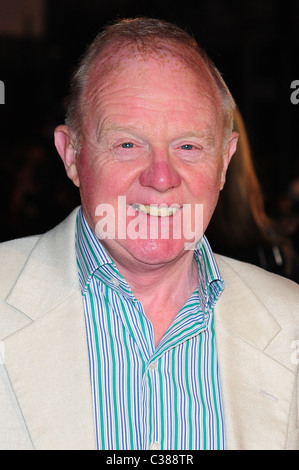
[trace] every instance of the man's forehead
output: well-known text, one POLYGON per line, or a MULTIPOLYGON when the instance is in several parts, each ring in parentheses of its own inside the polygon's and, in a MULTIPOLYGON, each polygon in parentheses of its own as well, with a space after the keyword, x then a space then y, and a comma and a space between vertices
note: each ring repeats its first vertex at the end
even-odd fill
POLYGON ((169 90, 178 97, 173 99, 174 109, 178 110, 185 99, 190 101, 191 95, 193 106, 197 103, 196 94, 199 98, 200 107, 209 102, 217 116, 221 109, 218 92, 212 81, 205 64, 194 58, 195 54, 185 48, 166 44, 164 48, 160 45, 152 50, 141 51, 135 47, 129 46, 117 48, 113 47, 106 48, 98 58, 90 77, 88 85, 85 91, 84 103, 85 113, 85 124, 89 121, 88 116, 94 110, 99 115, 106 98, 115 94, 118 90, 122 91, 120 106, 131 102, 130 99, 136 95, 145 98, 148 106, 150 97, 151 105, 155 106, 156 101, 160 103, 165 99, 169 104, 169 90), (134 68, 135 63, 139 65, 134 68), (179 75, 175 75, 177 71, 179 75))
POLYGON ((175 63, 177 69, 185 72, 188 70, 194 73, 199 81, 205 81, 211 83, 211 76, 207 66, 204 61, 197 52, 181 44, 168 41, 160 41, 151 46, 147 45, 143 45, 139 47, 135 44, 113 44, 105 47, 94 61, 94 64, 90 72, 89 82, 93 87, 96 83, 103 82, 112 76, 117 77, 121 72, 127 68, 129 63, 136 62, 144 63, 150 62, 159 66, 163 66, 164 69, 173 68, 175 63))

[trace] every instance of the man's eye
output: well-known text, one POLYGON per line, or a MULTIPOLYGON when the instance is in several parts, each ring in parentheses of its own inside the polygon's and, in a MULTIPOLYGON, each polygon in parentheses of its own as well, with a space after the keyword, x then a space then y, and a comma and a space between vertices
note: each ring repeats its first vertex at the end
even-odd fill
POLYGON ((130 141, 125 141, 122 139, 115 142, 110 148, 111 152, 115 157, 121 161, 125 161, 132 160, 139 158, 144 154, 146 150, 144 146, 140 142, 130 141))
POLYGON ((194 148, 194 146, 190 144, 184 144, 186 145, 182 145, 181 148, 184 150, 193 150, 194 148))
POLYGON ((126 143, 122 143, 121 146, 123 148, 127 148, 125 149, 132 148, 134 147, 134 144, 131 142, 124 142, 126 143))
POLYGON ((188 163, 195 163, 199 162, 202 158, 203 154, 203 150, 200 144, 196 142, 192 143, 187 143, 179 142, 174 146, 173 150, 174 154, 175 155, 180 159, 188 163))

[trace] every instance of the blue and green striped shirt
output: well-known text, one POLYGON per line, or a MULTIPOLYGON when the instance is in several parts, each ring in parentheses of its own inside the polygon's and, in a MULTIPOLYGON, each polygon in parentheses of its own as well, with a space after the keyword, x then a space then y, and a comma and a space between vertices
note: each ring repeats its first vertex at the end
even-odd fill
POLYGON ((194 252, 199 268, 199 286, 178 313, 159 345, 155 347, 152 325, 145 315, 142 305, 135 297, 130 287, 120 273, 109 255, 89 227, 80 208, 77 220, 76 243, 77 261, 85 314, 96 433, 98 449, 115 450, 140 450, 153 449, 170 450, 225 449, 224 428, 213 319, 213 308, 224 287, 207 240, 203 238, 194 252))

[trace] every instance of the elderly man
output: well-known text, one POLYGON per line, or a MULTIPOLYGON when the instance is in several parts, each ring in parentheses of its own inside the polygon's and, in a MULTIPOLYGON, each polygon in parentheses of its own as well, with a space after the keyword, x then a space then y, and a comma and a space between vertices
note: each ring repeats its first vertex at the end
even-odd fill
POLYGON ((98 35, 88 49, 73 78, 66 123, 55 129, 55 142, 68 176, 79 189, 83 205, 49 233, 3 244, 1 252, 2 268, 5 275, 1 283, 1 332, 3 356, 1 383, 0 444, 2 448, 71 449, 299 449, 297 398, 299 289, 297 285, 249 265, 214 255, 203 233, 209 223, 225 180, 226 171, 237 144, 237 136, 232 130, 234 102, 223 80, 213 64, 189 35, 175 26, 158 20, 141 18, 121 21, 110 26, 98 35))

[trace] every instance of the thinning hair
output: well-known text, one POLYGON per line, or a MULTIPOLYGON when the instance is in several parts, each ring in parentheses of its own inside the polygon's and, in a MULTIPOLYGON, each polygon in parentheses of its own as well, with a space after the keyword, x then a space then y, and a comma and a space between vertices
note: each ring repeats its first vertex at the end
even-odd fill
MULTIPOLYGON (((224 143, 231 133, 233 128, 233 121, 235 106, 234 100, 220 73, 210 58, 191 35, 176 25, 159 19, 141 17, 130 19, 123 19, 108 25, 96 36, 83 55, 71 79, 70 93, 68 99, 66 118, 66 124, 75 135, 77 146, 80 141, 84 117, 85 105, 83 98, 89 79, 96 65, 100 59, 110 59, 113 52, 122 49, 135 48, 141 54, 156 53, 167 51, 182 60, 187 51, 199 58, 197 62, 202 63, 219 93, 222 106, 224 133, 223 137, 224 143)), ((192 68, 189 62, 188 67, 192 68)))

